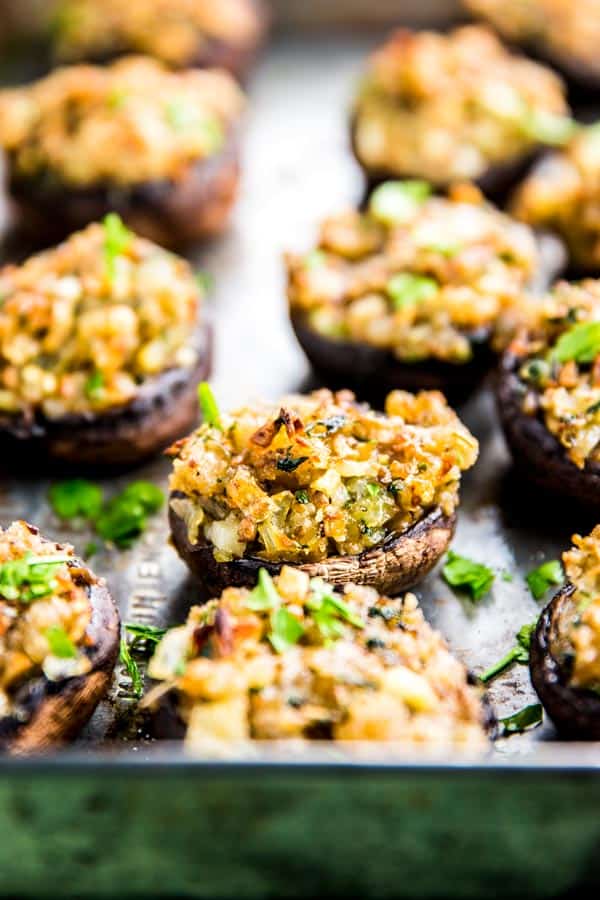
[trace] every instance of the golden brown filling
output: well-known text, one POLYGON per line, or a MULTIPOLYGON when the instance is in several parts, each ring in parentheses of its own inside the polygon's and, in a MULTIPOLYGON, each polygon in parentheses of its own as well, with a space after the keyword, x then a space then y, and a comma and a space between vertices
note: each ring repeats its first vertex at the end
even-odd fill
POLYGON ((562 555, 567 577, 576 589, 572 597, 574 605, 574 618, 569 624, 567 638, 572 655, 571 683, 576 687, 587 688, 600 688, 600 526, 596 526, 588 536, 573 535, 574 548, 562 555))
POLYGON ((301 570, 285 567, 273 582, 263 569, 256 590, 227 588, 220 598, 203 607, 193 607, 185 624, 166 633, 149 665, 149 675, 165 683, 156 692, 173 687, 178 690, 180 712, 188 726, 187 743, 194 749, 216 740, 279 739, 283 738, 454 743, 483 748, 486 744, 479 690, 468 685, 465 668, 452 656, 440 635, 428 626, 413 594, 392 599, 378 595, 373 589, 348 584, 340 594, 319 579, 311 579, 301 570))
POLYGON ((548 429, 564 447, 569 458, 581 469, 589 462, 596 463, 600 460, 600 281, 588 279, 578 284, 559 283, 554 292, 540 306, 537 324, 515 341, 512 349, 523 361, 518 374, 526 387, 522 401, 522 411, 529 415, 541 415, 548 429))
POLYGON ((380 543, 389 533, 405 531, 428 511, 439 506, 449 516, 457 505, 461 471, 470 468, 476 460, 479 445, 438 392, 412 394, 396 391, 387 396, 385 415, 356 402, 352 393, 323 390, 304 396, 296 395, 283 398, 280 404, 247 406, 221 418, 218 425, 205 424, 171 450, 175 458, 170 490, 184 495, 171 498, 172 508, 186 521, 191 541, 209 541, 218 562, 250 555, 277 561, 318 561, 337 554, 354 554, 380 543))
POLYGON ((51 176, 60 182, 79 187, 99 183, 114 183, 125 186, 155 180, 180 178, 192 165, 219 152, 242 110, 243 97, 234 80, 227 73, 213 70, 172 73, 153 60, 141 57, 128 57, 106 67, 80 65, 56 70, 32 85, 0 91, 0 143, 9 154, 14 172, 23 177, 51 176))
POLYGON ((139 52, 158 58, 171 65, 183 67, 196 61, 211 42, 226 43, 243 47, 259 40, 261 24, 253 0, 150 0, 62 0, 58 6, 55 30, 55 45, 58 55, 64 59, 81 59, 87 55, 100 56, 120 52, 139 52))
POLYGON ((534 226, 548 228, 557 231, 568 245, 571 256, 577 264, 587 268, 596 268, 600 266, 600 124, 580 130, 564 151, 547 156, 523 182, 512 205, 514 214, 520 219, 534 226))
POLYGON ((490 31, 483 27, 467 26, 448 33, 398 31, 372 57, 355 105, 355 145, 359 159, 370 170, 399 175, 419 175, 435 183, 448 183, 454 179, 477 178, 492 165, 522 156, 540 144, 560 144, 569 136, 572 127, 560 77, 542 66, 508 52, 490 31))
POLYGON ((201 292, 188 262, 129 232, 115 215, 109 215, 103 225, 93 224, 55 248, 32 257, 21 266, 11 265, 0 269, 0 413, 31 416, 38 410, 51 419, 73 412, 99 411, 131 401, 146 380, 172 368, 194 366, 197 355, 193 337, 200 311, 201 292))
POLYGON ((568 61, 578 62, 587 67, 598 70, 598 46, 600 39, 600 3, 596 0, 580 0, 576 4, 565 0, 465 0, 466 5, 476 14, 483 17, 506 37, 514 41, 537 44, 568 61))
POLYGON ((539 264, 537 245, 532 232, 484 202, 478 190, 468 185, 454 187, 449 198, 431 197, 427 183, 419 181, 386 182, 374 192, 367 213, 351 211, 326 220, 322 225, 317 249, 304 256, 288 255, 288 296, 292 310, 305 314, 311 327, 328 338, 364 343, 391 351, 401 360, 408 363, 433 358, 456 363, 466 362, 473 356, 473 342, 492 338, 498 348, 504 344, 522 303, 522 290, 533 277, 539 264))
POLYGON ((87 628, 91 618, 89 588, 95 581, 89 570, 76 564, 72 547, 59 545, 40 536, 37 529, 23 521, 16 521, 6 530, 0 529, 0 718, 15 711, 13 694, 26 679, 43 674, 51 681, 86 673, 90 668, 90 662, 85 653, 87 628))

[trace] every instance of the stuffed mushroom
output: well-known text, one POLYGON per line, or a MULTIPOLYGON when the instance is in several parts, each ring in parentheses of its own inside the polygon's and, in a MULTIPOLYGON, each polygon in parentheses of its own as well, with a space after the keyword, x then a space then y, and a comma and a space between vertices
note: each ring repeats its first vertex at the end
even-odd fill
POLYGON ((561 0, 465 0, 465 4, 470 11, 493 26, 503 37, 512 42, 524 46, 562 71, 569 79, 585 88, 597 88, 600 84, 600 65, 597 50, 600 33, 600 7, 597 0, 586 0, 576 3, 561 0))
POLYGON ((385 415, 356 402, 352 393, 323 391, 285 397, 280 403, 249 406, 212 418, 171 449, 174 467, 170 482, 170 519, 173 544, 185 562, 213 595, 229 585, 253 586, 261 567, 276 574, 286 562, 337 585, 352 582, 371 585, 392 594, 422 579, 446 550, 453 535, 461 474, 475 463, 479 445, 438 392, 412 394, 396 391, 387 398, 385 415))
POLYGON ((544 706, 560 733, 572 738, 600 740, 600 526, 596 526, 588 537, 574 536, 572 549, 562 555, 567 581, 543 612, 532 640, 530 651, 530 665, 533 684, 544 706))
POLYGON ((489 747, 485 729, 489 722, 478 687, 472 685, 462 664, 451 655, 442 637, 426 623, 413 594, 393 599, 378 594, 373 588, 349 584, 341 591, 299 569, 285 566, 273 581, 263 568, 256 589, 227 588, 219 599, 191 609, 186 624, 168 631, 159 644, 147 670, 151 677, 161 682, 148 697, 150 704, 160 696, 156 730, 171 737, 185 735, 189 749, 201 751, 215 742, 283 739, 353 741, 389 741, 432 746, 454 746, 481 751, 489 747))
POLYGON ((173 73, 151 59, 131 56, 106 67, 81 65, 59 69, 33 84, 0 91, 0 145, 6 152, 8 189, 15 208, 17 226, 39 242, 51 243, 115 210, 139 233, 168 247, 182 245, 220 233, 226 227, 237 190, 239 175, 237 132, 244 97, 229 74, 215 70, 173 73))
POLYGON ((265 36, 268 16, 263 0, 129 0, 125 3, 120 0, 58 0, 55 11, 52 43, 56 57, 63 61, 105 61, 126 53, 142 53, 155 58, 175 69, 198 67, 222 67, 241 77, 247 73, 265 36))
POLYGON ((108 689, 119 646, 119 617, 113 601, 104 582, 96 577, 74 554, 71 546, 62 546, 42 537, 36 527, 18 520, 5 530, 0 529, 0 750, 12 753, 27 753, 51 749, 73 738, 89 718, 108 689))
POLYGON ((577 284, 559 283, 552 294, 545 300, 529 325, 511 344, 502 359, 498 383, 498 406, 506 437, 516 465, 530 482, 549 492, 591 507, 600 507, 600 281, 590 279, 577 284))
POLYGON ((376 182, 389 177, 421 177, 441 187, 460 179, 476 180, 487 193, 502 194, 541 146, 561 144, 569 137, 573 127, 560 78, 541 65, 509 53, 488 29, 469 25, 447 33, 398 31, 372 55, 353 108, 352 131, 354 153, 370 180, 376 182))
POLYGON ((516 217, 537 228, 548 229, 558 234, 568 248, 571 268, 575 272, 600 273, 600 219, 598 213, 600 202, 600 122, 592 126, 581 129, 564 150, 549 154, 540 160, 520 186, 513 200, 512 211, 516 217))
POLYGON ((430 186, 424 181, 385 182, 374 191, 366 212, 351 211, 326 219, 321 227, 318 247, 305 255, 287 255, 288 293, 292 324, 302 346, 318 374, 330 385, 349 385, 360 396, 378 400, 393 388, 441 390, 457 403, 477 387, 496 358, 497 351, 505 346, 528 301, 523 296, 524 289, 545 281, 561 267, 563 249, 550 242, 542 244, 530 230, 484 202, 479 190, 470 185, 456 186, 447 198, 431 196, 430 186))
POLYGON ((209 333, 202 309, 202 290, 188 263, 126 229, 116 215, 109 215, 103 224, 92 224, 57 247, 34 256, 22 264, 0 268, 0 445, 5 463, 16 465, 22 458, 51 459, 75 465, 131 465, 159 451, 193 426, 198 416, 196 382, 207 374, 210 361, 209 333))

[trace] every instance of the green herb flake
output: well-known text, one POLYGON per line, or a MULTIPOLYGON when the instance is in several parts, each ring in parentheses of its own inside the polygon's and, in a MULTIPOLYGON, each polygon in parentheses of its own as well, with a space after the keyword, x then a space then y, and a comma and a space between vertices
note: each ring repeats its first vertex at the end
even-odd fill
POLYGON ((511 715, 499 720, 503 727, 503 736, 507 736, 525 731, 538 726, 543 722, 543 710, 540 703, 530 705, 511 715))
POLYGON ((21 558, 7 561, 0 565, 0 597, 12 602, 29 603, 46 596, 50 596, 57 586, 54 577, 57 571, 63 564, 72 561, 73 557, 66 555, 34 557, 30 552, 21 558))
POLYGON ((167 629, 149 625, 144 625, 133 623, 125 623, 124 627, 128 632, 134 636, 134 640, 133 644, 137 647, 138 642, 145 641, 150 645, 158 644, 167 631, 167 629))
POLYGON ((101 371, 97 370, 90 375, 86 381, 84 387, 84 391, 87 398, 91 400, 96 400, 101 396, 105 383, 104 375, 101 371))
POLYGON ((380 495, 382 490, 381 486, 375 482, 369 482, 366 486, 367 491, 371 497, 375 497, 380 495))
POLYGON ((309 497, 308 493, 305 489, 301 489, 295 492, 295 498, 298 503, 303 504, 307 504, 309 501, 309 497))
POLYGON ((269 573, 265 568, 261 568, 258 574, 257 585, 249 595, 245 605, 250 609, 256 611, 273 610, 281 604, 281 600, 273 581, 269 573))
POLYGON ((525 579, 533 597, 537 600, 541 599, 548 590, 551 585, 561 585, 564 579, 564 574, 560 560, 551 560, 544 563, 537 568, 527 574, 525 579))
POLYGON ((436 280, 429 277, 406 272, 394 274, 388 281, 386 287, 387 292, 392 299, 393 307, 398 310, 431 298, 438 293, 439 286, 436 280))
POLYGON ((77 649, 65 630, 61 627, 57 626, 52 626, 45 630, 44 634, 49 645, 51 653, 56 657, 64 659, 77 657, 77 649))
POLYGON ((473 601, 478 601, 491 589, 495 576, 491 568, 450 551, 442 571, 443 576, 448 584, 461 590, 470 595, 473 601))
POLYGON ((131 680, 133 693, 137 697, 141 696, 143 689, 143 680, 137 663, 131 654, 129 646, 125 637, 122 637, 120 644, 120 661, 125 668, 127 673, 131 680))
POLYGON ((588 415, 594 415, 598 412, 600 411, 600 400, 595 403, 591 405, 586 409, 585 414, 588 415))
POLYGON ((133 233, 126 227, 118 214, 111 212, 106 215, 103 221, 104 232, 105 236, 104 241, 104 255, 107 274, 111 285, 114 280, 116 273, 116 259, 126 251, 130 244, 133 238, 133 233))
POLYGON ((121 549, 129 548, 134 540, 147 528, 147 516, 159 510, 164 501, 164 493, 152 483, 144 481, 139 481, 131 484, 107 503, 95 520, 95 530, 104 539, 112 542, 121 549))
POLYGON ((201 382, 198 386, 198 397, 204 422, 210 426, 222 430, 220 419, 220 414, 218 406, 210 385, 206 382, 201 382))
POLYGON ((370 197, 369 212, 376 220, 387 226, 391 226, 404 223, 410 220, 418 209, 431 195, 432 188, 425 180, 408 180, 404 181, 388 181, 377 187, 370 197))
POLYGON ((292 613, 284 606, 280 606, 271 616, 271 631, 268 635, 268 638, 275 650, 279 653, 283 653, 298 642, 304 633, 304 627, 292 613))
POLYGON ((529 655, 531 639, 538 621, 522 626, 516 636, 517 643, 496 663, 479 676, 479 680, 483 683, 487 683, 515 663, 526 664, 529 662, 529 655))
POLYGON ((289 455, 284 455, 286 456, 280 457, 276 460, 276 468, 281 471, 288 472, 293 472, 302 464, 308 460, 309 456, 292 457, 289 455))
POLYGON ((563 363, 573 360, 579 364, 592 363, 600 352, 600 321, 579 322, 560 336, 550 354, 552 360, 563 363))
POLYGON ((73 479, 56 483, 49 488, 48 498, 51 506, 56 515, 63 520, 69 520, 80 516, 92 520, 99 514, 103 503, 103 492, 99 486, 85 479, 73 479))
POLYGON ((361 618, 354 614, 346 602, 327 583, 317 578, 310 581, 311 595, 307 605, 316 624, 323 638, 327 642, 334 641, 342 637, 344 632, 343 623, 347 623, 358 629, 363 629, 366 625, 361 618))

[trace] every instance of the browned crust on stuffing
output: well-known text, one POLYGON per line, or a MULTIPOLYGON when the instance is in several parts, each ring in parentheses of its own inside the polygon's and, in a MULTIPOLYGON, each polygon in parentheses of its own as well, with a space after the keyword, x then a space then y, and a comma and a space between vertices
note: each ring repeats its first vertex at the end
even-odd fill
POLYGON ((238 137, 232 134, 220 152, 190 166, 182 176, 175 180, 145 182, 127 189, 109 184, 81 188, 48 180, 23 178, 14 172, 8 155, 8 189, 15 208, 15 223, 27 238, 45 244, 56 243, 93 221, 100 221, 111 211, 117 212, 130 228, 138 234, 168 248, 181 247, 216 236, 226 229, 238 191, 240 171, 238 137))
MULTIPOLYGON (((19 697, 19 705, 25 712, 26 718, 7 717, 0 719, 0 750, 11 754, 20 755, 46 751, 57 747, 73 739, 90 717, 99 702, 107 692, 118 653, 120 624, 118 612, 106 585, 101 582, 91 585, 89 595, 92 608, 92 616, 87 632, 93 643, 87 654, 93 667, 88 674, 53 682, 42 676, 26 683, 19 697)), ((77 565, 84 566, 79 560, 73 560, 77 565)))
POLYGON ((73 414, 54 421, 40 416, 31 421, 7 416, 0 416, 0 452, 16 466, 21 459, 25 465, 33 458, 38 466, 42 460, 48 459, 63 464, 97 467, 116 467, 133 465, 158 453, 175 440, 192 430, 198 419, 197 383, 208 376, 211 366, 212 333, 209 325, 203 324, 194 340, 199 354, 196 366, 192 369, 173 369, 149 379, 142 385, 138 394, 131 402, 123 406, 96 414, 79 415, 73 414))
MULTIPOLYGON (((439 508, 435 508, 402 534, 392 534, 379 545, 354 555, 334 556, 320 562, 298 564, 298 568, 306 572, 312 577, 319 577, 336 586, 351 583, 372 586, 384 595, 395 595, 421 581, 435 565, 447 549, 453 537, 457 516, 445 516, 439 508)), ((278 574, 283 565, 295 565, 288 563, 277 563, 254 557, 245 557, 221 563, 215 561, 212 546, 202 540, 192 544, 189 539, 185 521, 169 506, 169 519, 173 545, 194 576, 200 581, 211 596, 218 596, 226 586, 252 587, 256 584, 259 568, 265 568, 272 575, 278 574)), ((176 491, 170 498, 185 496, 176 491)))
POLYGON ((505 436, 517 470, 537 487, 568 499, 586 507, 600 508, 600 464, 588 462, 583 469, 578 468, 568 457, 565 449, 547 428, 541 416, 533 416, 523 413, 521 406, 524 386, 517 374, 523 359, 507 351, 502 358, 497 381, 497 405, 505 436))
POLYGON ((572 616, 573 611, 571 598, 575 590, 574 586, 568 582, 553 598, 543 611, 532 639, 530 653, 530 669, 533 685, 546 711, 561 734, 576 739, 600 740, 600 696, 591 691, 570 686, 568 670, 554 654, 553 650, 562 616, 572 616))

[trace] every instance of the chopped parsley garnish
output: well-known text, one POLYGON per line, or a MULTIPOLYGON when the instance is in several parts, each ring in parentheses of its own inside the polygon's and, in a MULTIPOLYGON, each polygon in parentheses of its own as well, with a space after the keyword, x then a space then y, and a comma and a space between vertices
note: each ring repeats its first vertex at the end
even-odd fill
POLYGON ((474 601, 480 600, 490 589, 494 581, 494 572, 486 566, 450 551, 442 571, 443 576, 448 584, 469 594, 474 601))
POLYGON ((57 556, 44 556, 36 557, 30 552, 18 559, 8 560, 0 565, 0 597, 10 601, 16 601, 22 603, 29 603, 51 594, 57 586, 54 576, 59 568, 65 563, 72 561, 72 557, 67 555, 57 556))
POLYGON ((328 642, 339 639, 343 634, 343 623, 346 622, 357 628, 361 629, 365 627, 365 623, 353 613, 348 604, 325 583, 319 579, 312 579, 310 584, 311 590, 311 596, 307 605, 318 628, 324 640, 328 642))
POLYGON ((120 644, 120 661, 124 666, 132 682, 132 690, 136 697, 140 697, 143 690, 143 680, 137 663, 131 654, 129 646, 125 637, 122 637, 120 644))
POLYGON ((521 733, 532 728, 539 726, 543 720, 543 710, 541 704, 537 703, 525 707, 519 711, 507 717, 499 720, 503 727, 503 736, 521 733))
POLYGON ((433 188, 424 180, 407 180, 405 181, 388 181, 376 188, 371 197, 369 205, 369 211, 372 216, 385 225, 391 226, 409 221, 417 210, 428 198, 431 194, 433 188))
POLYGON ((600 411, 600 401, 598 401, 587 408, 585 412, 586 415, 593 415, 600 411))
POLYGON ((279 606, 275 612, 271 615, 271 630, 268 635, 268 638, 274 648, 278 653, 282 653, 298 642, 304 633, 304 627, 292 613, 284 606, 279 606))
POLYGON ((514 663, 527 664, 529 661, 529 653, 532 636, 538 622, 535 622, 522 626, 516 636, 517 643, 510 651, 495 664, 488 669, 479 676, 479 680, 483 683, 487 683, 514 663))
POLYGON ((293 472, 303 463, 307 461, 309 457, 305 456, 293 457, 286 455, 285 456, 278 458, 276 462, 276 468, 281 471, 288 472, 293 472))
POLYGON ((84 388, 85 394, 88 399, 93 400, 97 399, 101 394, 105 384, 104 374, 101 371, 97 370, 90 375, 85 383, 84 388))
POLYGON ((369 482, 366 486, 367 491, 371 497, 375 497, 380 495, 382 490, 381 486, 375 482, 369 482))
POLYGON ((309 497, 308 493, 305 489, 301 489, 295 492, 295 498, 297 502, 301 504, 305 504, 309 502, 309 497))
POLYGON ((80 516, 94 520, 99 513, 103 504, 103 492, 99 486, 85 479, 73 479, 56 483, 49 488, 48 498, 53 510, 60 519, 69 520, 80 516))
POLYGON ((573 360, 579 364, 592 363, 600 352, 600 321, 579 322, 560 336, 551 352, 551 359, 563 363, 573 360))
POLYGON ((564 574, 560 560, 551 560, 544 563, 526 575, 526 581, 531 592, 534 598, 538 600, 542 598, 551 585, 561 585, 564 579, 564 574))
POLYGON ((52 626, 45 630, 44 634, 49 645, 52 655, 59 658, 75 658, 77 655, 77 649, 65 630, 61 627, 57 626, 52 626))
POLYGON ((551 368, 548 362, 542 359, 534 359, 524 364, 520 371, 521 377, 535 384, 539 384, 550 375, 551 368))
POLYGON ((133 542, 146 528, 148 515, 157 512, 164 502, 164 496, 162 491, 151 482, 139 481, 131 484, 107 503, 95 521, 95 530, 103 539, 111 541, 122 550, 130 547, 133 542))
POLYGON ((246 602, 246 606, 251 609, 256 611, 269 610, 275 609, 281 602, 280 596, 269 573, 265 568, 260 568, 258 575, 257 585, 250 594, 246 602))
POLYGON ((395 309, 401 309, 405 307, 433 297, 438 293, 439 286, 436 280, 429 277, 406 272, 394 274, 388 281, 386 287, 387 292, 391 298, 395 309))
POLYGON ((106 215, 103 222, 105 236, 104 243, 104 254, 107 274, 110 282, 113 283, 116 273, 116 259, 126 251, 130 244, 133 238, 133 233, 126 227, 118 214, 111 212, 106 215))
POLYGON ((218 406, 210 385, 206 382, 201 382, 198 386, 198 397, 201 409, 203 421, 210 426, 220 429, 222 428, 220 421, 220 414, 218 406))
POLYGON ((138 642, 145 641, 149 644, 158 644, 167 631, 167 629, 149 625, 144 625, 133 623, 125 623, 124 628, 135 637, 132 645, 137 646, 138 642))

